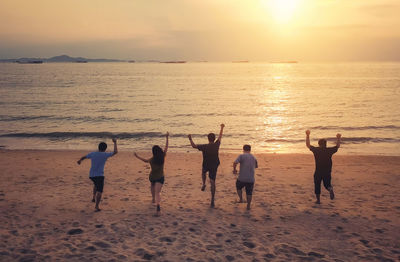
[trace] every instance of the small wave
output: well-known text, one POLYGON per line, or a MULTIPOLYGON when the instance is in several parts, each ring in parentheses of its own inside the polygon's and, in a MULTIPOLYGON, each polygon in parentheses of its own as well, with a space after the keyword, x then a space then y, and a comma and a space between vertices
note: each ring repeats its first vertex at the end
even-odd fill
POLYGON ((21 121, 27 121, 41 119, 48 119, 52 117, 50 116, 0 116, 0 121, 3 122, 21 121))
POLYGON ((225 117, 234 116, 249 117, 256 116, 256 114, 254 113, 246 113, 240 112, 234 113, 236 112, 232 112, 228 113, 194 113, 176 114, 171 116, 174 117, 199 117, 197 116, 204 117, 211 117, 220 116, 225 117))
POLYGON ((0 116, 0 122, 26 121, 44 120, 59 121, 69 121, 92 122, 101 122, 105 121, 126 122, 132 123, 151 122, 158 121, 161 119, 155 118, 136 118, 132 119, 128 118, 117 118, 101 116, 96 117, 82 116, 81 117, 67 116, 62 117, 60 116, 44 115, 42 116, 0 116))
MULTIPOLYGON (((135 133, 123 132, 116 133, 108 132, 51 132, 47 133, 14 133, 4 134, 0 135, 0 137, 28 138, 39 138, 62 139, 87 138, 108 138, 129 139, 149 138, 154 137, 161 137, 165 136, 165 133, 157 132, 133 132, 135 133)), ((170 137, 187 138, 187 134, 171 134, 170 137)), ((205 134, 192 134, 193 137, 205 137, 205 134)), ((232 137, 232 135, 223 135, 226 137, 232 137)))
POLYGON ((328 130, 344 130, 348 131, 361 130, 373 130, 386 129, 395 130, 400 129, 400 126, 392 125, 385 125, 381 126, 367 126, 353 127, 349 127, 331 126, 319 126, 311 127, 311 129, 328 130))
POLYGON ((61 139, 70 138, 68 139, 77 138, 111 138, 116 137, 122 139, 136 138, 145 137, 159 137, 165 134, 158 132, 144 132, 128 133, 122 132, 124 133, 101 132, 51 132, 49 133, 16 133, 6 134, 0 135, 0 137, 6 137, 29 138, 57 138, 61 139))
MULTIPOLYGON (((342 141, 345 143, 351 143, 355 144, 364 143, 399 143, 400 141, 400 139, 396 138, 382 138, 364 137, 349 137, 351 138, 342 137, 342 141)), ((333 141, 337 140, 335 138, 332 138, 327 140, 333 141)))
MULTIPOLYGON (((352 144, 371 143, 400 143, 400 139, 396 138, 384 138, 364 137, 342 137, 341 141, 343 145, 344 144, 352 144)), ((268 139, 263 141, 266 141, 264 142, 277 143, 305 143, 305 139, 268 139)), ((326 138, 327 141, 331 142, 335 142, 337 138, 326 138)), ((317 140, 312 141, 316 143, 317 140)))
MULTIPOLYGON (((158 132, 115 132, 117 133, 109 132, 50 132, 48 133, 9 133, 0 135, 0 137, 21 138, 37 138, 60 139, 68 139, 91 138, 108 138, 129 139, 143 139, 157 137, 163 137, 166 133, 158 132)), ((342 137, 342 144, 347 144, 379 143, 400 143, 400 138, 361 137, 342 137)), ((306 143, 304 138, 295 139, 276 138, 262 140, 265 142, 270 143, 287 143, 291 144, 306 143)), ((246 134, 224 134, 224 137, 232 138, 249 137, 246 134)), ((181 138, 187 138, 187 134, 177 133, 169 135, 172 137, 181 138)), ((206 134, 191 134, 195 138, 205 138, 206 134)), ((337 138, 326 138, 330 142, 335 142, 337 138)), ((314 143, 318 140, 314 140, 312 142, 314 143)))

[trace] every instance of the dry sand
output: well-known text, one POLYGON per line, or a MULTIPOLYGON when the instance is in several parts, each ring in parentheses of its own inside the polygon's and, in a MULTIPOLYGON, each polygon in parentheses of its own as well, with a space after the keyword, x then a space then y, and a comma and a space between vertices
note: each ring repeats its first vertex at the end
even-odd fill
POLYGON ((313 179, 314 160, 312 154, 269 154, 257 155, 260 167, 257 171, 252 211, 246 211, 246 204, 236 204, 235 181, 231 166, 236 154, 221 154, 221 164, 217 178, 216 209, 209 209, 210 191, 209 183, 205 192, 200 191, 201 153, 169 153, 166 160, 166 182, 162 191, 162 217, 153 217, 155 208, 151 203, 148 178, 149 166, 133 157, 132 153, 121 152, 107 162, 105 173, 106 178, 102 211, 95 213, 92 201, 92 185, 88 177, 90 161, 86 160, 79 167, 75 161, 88 152, 70 151, 16 151, 0 150, 1 179, 0 190, 1 231, 0 246, 0 261, 142 261, 146 260, 165 261, 400 261, 400 157, 378 156, 344 156, 339 153, 334 156, 333 183, 337 199, 330 201, 328 192, 323 188, 320 205, 314 204, 313 179))

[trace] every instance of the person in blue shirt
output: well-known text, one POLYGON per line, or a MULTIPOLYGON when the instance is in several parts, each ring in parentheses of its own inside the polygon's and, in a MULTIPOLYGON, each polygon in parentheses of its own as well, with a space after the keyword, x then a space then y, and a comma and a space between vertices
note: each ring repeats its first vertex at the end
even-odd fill
POLYGON ((87 159, 91 159, 91 166, 89 174, 89 177, 92 181, 94 185, 93 190, 93 197, 92 202, 95 202, 95 212, 100 211, 99 204, 101 200, 104 184, 104 169, 105 163, 109 157, 111 157, 118 153, 117 145, 117 141, 114 137, 112 140, 114 144, 114 152, 105 152, 107 148, 107 144, 105 142, 101 142, 98 146, 99 151, 95 152, 92 152, 78 160, 77 163, 80 165, 83 160, 87 159))

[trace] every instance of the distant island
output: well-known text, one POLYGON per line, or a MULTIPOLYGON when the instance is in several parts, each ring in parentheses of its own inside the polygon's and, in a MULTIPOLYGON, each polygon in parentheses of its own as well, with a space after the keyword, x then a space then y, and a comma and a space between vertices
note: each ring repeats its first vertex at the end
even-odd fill
MULTIPOLYGON (((95 59, 80 57, 73 57, 66 55, 60 55, 49 58, 29 58, 23 57, 25 58, 5 59, 0 59, 0 63, 8 63, 31 64, 56 63, 77 63, 110 62, 135 63, 155 63, 176 64, 184 64, 188 62, 184 60, 156 60, 152 59, 148 60, 130 60, 108 59, 101 58, 95 59)), ((299 61, 293 60, 289 60, 285 61, 282 61, 278 61, 266 62, 269 63, 296 64, 299 61)), ((236 60, 230 62, 234 63, 251 63, 247 60, 236 60)), ((209 62, 205 60, 195 61, 197 62, 205 63, 209 62)))
POLYGON ((71 57, 67 55, 59 55, 61 56, 56 56, 49 58, 29 58, 7 59, 0 59, 0 62, 5 63, 12 63, 31 64, 52 63, 78 63, 99 62, 126 62, 125 60, 109 59, 92 59, 80 57, 71 57))
POLYGON ((185 61, 162 61, 160 63, 176 64, 185 63, 187 62, 185 61))
POLYGON ((297 61, 293 61, 295 60, 291 61, 285 61, 271 62, 274 63, 281 63, 294 64, 299 62, 297 61))

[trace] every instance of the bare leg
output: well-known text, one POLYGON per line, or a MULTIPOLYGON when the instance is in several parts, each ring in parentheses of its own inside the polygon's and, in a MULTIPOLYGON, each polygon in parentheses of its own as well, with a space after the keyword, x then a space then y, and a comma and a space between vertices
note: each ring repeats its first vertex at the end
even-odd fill
POLYGON ((333 200, 335 196, 334 193, 332 185, 328 190, 329 190, 330 194, 330 199, 333 200))
POLYGON ((151 189, 152 199, 152 203, 153 203, 157 202, 155 200, 155 184, 151 183, 151 189))
POLYGON ((95 211, 100 211, 99 204, 101 200, 102 194, 101 192, 96 192, 96 200, 95 211))
POLYGON ((318 204, 320 204, 320 194, 316 194, 316 199, 317 199, 315 203, 318 204))
POLYGON ((215 180, 211 179, 210 178, 211 190, 211 206, 212 208, 216 205, 214 203, 215 197, 215 193, 216 189, 215 180))
POLYGON ((243 203, 242 190, 243 189, 238 190, 240 189, 237 189, 237 193, 239 197, 239 201, 237 202, 242 203, 243 203))
POLYGON ((202 172, 202 182, 203 184, 201 190, 204 191, 206 187, 206 183, 205 185, 206 181, 206 173, 204 172, 202 172))
POLYGON ((96 194, 96 188, 97 187, 93 186, 93 195, 92 202, 95 202, 96 194))
POLYGON ((155 183, 155 199, 157 207, 156 212, 157 212, 156 215, 160 215, 160 211, 161 211, 160 207, 161 195, 161 191, 163 184, 159 183, 155 183))
POLYGON ((252 195, 247 195, 246 193, 247 203, 247 210, 250 210, 251 200, 252 202, 252 195))

